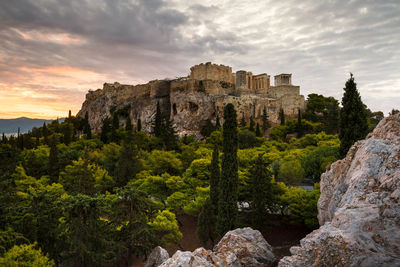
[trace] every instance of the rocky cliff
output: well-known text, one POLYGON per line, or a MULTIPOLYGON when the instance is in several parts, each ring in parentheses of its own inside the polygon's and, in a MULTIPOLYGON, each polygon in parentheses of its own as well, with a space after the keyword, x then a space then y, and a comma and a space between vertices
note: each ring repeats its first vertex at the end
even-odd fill
POLYGON ((366 139, 353 145, 344 159, 333 163, 327 171, 321 176, 321 196, 318 203, 318 217, 321 227, 308 235, 300 242, 301 246, 291 248, 292 256, 284 257, 279 263, 280 267, 289 266, 400 266, 400 113, 384 119, 366 139))
MULTIPOLYGON (((298 109, 305 109, 304 97, 300 95, 298 86, 291 91, 282 91, 278 97, 271 88, 271 95, 245 92, 234 85, 225 81, 211 80, 198 80, 185 77, 174 80, 157 80, 141 85, 124 85, 117 83, 111 84, 105 83, 103 89, 89 92, 77 116, 84 117, 87 112, 91 129, 95 132, 100 132, 103 120, 108 117, 115 111, 123 111, 129 115, 133 125, 135 127, 138 119, 141 119, 143 131, 151 132, 151 126, 157 103, 160 103, 163 114, 171 118, 179 135, 192 134, 198 135, 201 128, 210 119, 214 124, 218 115, 223 121, 223 107, 228 103, 234 103, 239 119, 243 116, 249 121, 251 117, 260 122, 264 106, 266 110, 271 123, 278 123, 278 113, 281 106, 287 116, 296 116, 298 109)), ((121 125, 125 118, 121 117, 121 125)))

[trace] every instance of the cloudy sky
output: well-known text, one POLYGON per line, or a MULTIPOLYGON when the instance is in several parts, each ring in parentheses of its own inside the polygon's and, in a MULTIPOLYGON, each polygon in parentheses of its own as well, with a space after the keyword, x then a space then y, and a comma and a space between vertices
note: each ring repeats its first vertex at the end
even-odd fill
POLYGON ((187 1, 135 0, 5 0, 0 2, 0 118, 12 118, 22 116, 41 118, 53 118, 66 115, 70 108, 74 114, 79 110, 88 90, 100 88, 104 82, 117 82, 132 84, 143 83, 153 79, 173 78, 188 75, 190 66, 207 61, 232 66, 233 70, 245 69, 254 73, 266 73, 273 75, 280 73, 293 73, 292 82, 301 86, 301 93, 306 96, 313 92, 341 99, 344 83, 349 77, 349 72, 354 73, 362 99, 373 111, 382 110, 386 114, 393 108, 400 109, 400 0, 323 0, 278 0, 247 1, 225 0, 193 0, 187 1))

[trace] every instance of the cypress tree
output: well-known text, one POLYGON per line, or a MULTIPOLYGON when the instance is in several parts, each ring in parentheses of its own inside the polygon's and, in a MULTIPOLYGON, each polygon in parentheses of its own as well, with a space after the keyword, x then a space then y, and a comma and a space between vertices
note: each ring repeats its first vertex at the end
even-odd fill
POLYGON ((51 142, 49 158, 49 175, 52 182, 58 182, 59 172, 59 162, 58 155, 57 140, 55 134, 53 134, 51 142))
POLYGON ((256 126, 256 132, 255 132, 257 137, 261 137, 262 136, 259 123, 257 123, 256 126))
POLYGON ((153 122, 153 133, 155 136, 160 138, 162 134, 162 130, 163 126, 162 127, 163 121, 163 117, 161 111, 159 102, 157 102, 156 111, 155 116, 153 122))
POLYGON ((133 128, 129 114, 126 119, 125 128, 125 129, 128 133, 132 133, 133 128))
POLYGON ((141 120, 140 117, 137 121, 137 130, 138 132, 142 130, 141 120))
POLYGON ((105 144, 109 142, 109 138, 108 136, 111 129, 110 125, 110 121, 109 118, 105 118, 107 119, 104 119, 102 125, 102 129, 100 137, 101 141, 105 144))
POLYGON ((344 90, 344 94, 342 100, 342 108, 340 112, 340 130, 339 137, 341 141, 340 149, 340 153, 342 157, 346 156, 347 152, 352 145, 358 140, 365 138, 368 131, 368 126, 367 122, 366 111, 360 95, 357 89, 357 85, 354 81, 353 74, 350 74, 350 79, 346 82, 344 90))
POLYGON ((253 214, 252 218, 254 226, 260 228, 265 222, 266 208, 268 204, 271 204, 272 194, 272 187, 271 183, 272 175, 265 164, 262 158, 263 154, 259 154, 252 167, 250 170, 250 187, 252 198, 250 206, 251 210, 253 214))
POLYGON ((217 115, 216 118, 216 125, 215 126, 217 129, 221 127, 219 115, 217 115))
POLYGON ((68 115, 68 118, 71 118, 72 117, 72 113, 70 109, 68 115))
POLYGON ((242 113, 242 119, 241 117, 240 127, 245 127, 246 125, 245 116, 244 118, 244 113, 242 113))
POLYGON ((7 144, 7 136, 6 138, 4 131, 2 134, 2 142, 3 144, 7 144))
POLYGON ((300 109, 298 109, 298 113, 297 126, 296 125, 297 131, 297 138, 299 138, 303 136, 303 131, 302 118, 300 109))
POLYGON ((223 138, 223 155, 221 165, 221 178, 219 184, 220 192, 218 200, 217 232, 222 236, 224 234, 228 231, 234 228, 237 215, 238 184, 238 164, 237 160, 238 140, 237 122, 236 113, 233 105, 230 103, 225 106, 224 111, 223 138))
POLYGON ((178 146, 178 137, 176 133, 176 131, 171 120, 167 118, 163 118, 163 123, 160 125, 162 126, 161 131, 161 138, 165 146, 166 150, 173 150, 177 148, 178 146))
POLYGON ((49 133, 45 122, 43 123, 42 132, 42 136, 43 134, 45 144, 46 144, 50 143, 48 141, 48 137, 49 133))
POLYGON ((219 153, 218 146, 214 144, 214 149, 212 155, 212 160, 210 166, 210 196, 211 206, 216 216, 218 209, 218 198, 220 190, 219 189, 220 176, 219 157, 219 153))
POLYGON ((210 199, 208 198, 203 205, 201 209, 201 211, 198 218, 197 235, 199 239, 203 246, 207 246, 206 245, 209 239, 212 243, 212 246, 214 246, 214 241, 216 236, 215 229, 215 215, 213 212, 213 206, 210 199))
POLYGON ((262 127, 264 134, 265 132, 268 128, 270 128, 270 124, 268 120, 268 117, 265 105, 263 109, 262 120, 262 127))
POLYGON ((253 118, 251 115, 250 119, 250 123, 249 130, 253 132, 255 131, 255 123, 253 118))
POLYGON ((283 108, 280 108, 279 117, 280 121, 280 125, 285 125, 285 116, 283 108))
POLYGON ((117 130, 119 129, 119 119, 118 114, 119 113, 115 112, 113 114, 112 126, 111 133, 111 138, 113 142, 118 142, 117 130))
POLYGON ((88 112, 85 113, 84 126, 84 134, 86 134, 87 139, 91 139, 92 138, 91 129, 89 122, 89 117, 88 112))

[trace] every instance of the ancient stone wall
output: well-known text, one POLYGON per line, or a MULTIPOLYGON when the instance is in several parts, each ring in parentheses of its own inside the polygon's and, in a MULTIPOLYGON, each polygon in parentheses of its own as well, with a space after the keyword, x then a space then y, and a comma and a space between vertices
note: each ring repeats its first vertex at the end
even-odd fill
POLYGON ((206 64, 201 63, 203 64, 196 65, 190 68, 191 71, 190 76, 191 79, 202 80, 211 80, 224 81, 230 83, 234 83, 232 75, 232 68, 228 66, 212 64, 211 62, 207 62, 206 64))
POLYGON ((274 75, 275 82, 275 86, 286 85, 290 85, 292 84, 291 79, 291 74, 280 74, 275 76, 274 75))

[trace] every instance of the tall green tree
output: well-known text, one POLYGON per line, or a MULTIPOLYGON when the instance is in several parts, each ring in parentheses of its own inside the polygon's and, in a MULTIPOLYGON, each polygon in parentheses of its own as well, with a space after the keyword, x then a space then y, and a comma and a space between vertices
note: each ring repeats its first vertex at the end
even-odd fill
POLYGON ((259 154, 252 167, 250 170, 250 189, 252 198, 250 207, 253 214, 252 218, 254 227, 260 227, 265 224, 266 212, 267 205, 271 205, 272 201, 272 183, 271 185, 272 174, 267 167, 263 160, 263 154, 259 154))
POLYGON ((265 134, 265 132, 269 127, 270 129, 270 124, 268 120, 268 117, 265 105, 263 109, 262 120, 262 129, 265 134))
POLYGON ((297 134, 297 138, 299 138, 303 136, 303 131, 302 118, 300 109, 298 109, 298 115, 296 128, 297 134))
POLYGON ((212 160, 210 166, 210 196, 211 206, 213 207, 214 213, 216 216, 218 209, 218 199, 220 191, 219 186, 220 178, 221 172, 220 174, 219 157, 219 153, 218 146, 214 144, 214 148, 212 156, 212 160))
POLYGON ((242 119, 241 117, 240 127, 245 127, 246 125, 246 119, 245 121, 244 113, 242 113, 242 119))
POLYGON ((52 137, 50 149, 49 158, 49 175, 52 182, 56 182, 58 181, 59 173, 60 169, 58 156, 57 139, 55 134, 53 134, 52 137))
POLYGON ((210 199, 208 198, 204 203, 201 209, 201 211, 198 218, 197 235, 201 243, 205 246, 207 245, 208 240, 211 240, 213 247, 216 238, 215 219, 215 215, 213 211, 214 209, 213 204, 212 204, 210 199))
POLYGON ((119 128, 119 119, 118 112, 114 112, 113 115, 112 125, 111 136, 111 140, 114 142, 118 143, 119 140, 118 139, 117 131, 119 128))
POLYGON ((84 134, 86 134, 87 139, 91 139, 92 138, 91 129, 89 122, 89 116, 87 111, 85 114, 84 124, 83 131, 84 129, 84 134))
POLYGON ((218 202, 217 232, 221 235, 234 228, 237 215, 238 184, 238 163, 237 159, 238 141, 237 121, 236 114, 233 104, 229 103, 224 108, 223 140, 223 155, 221 165, 221 177, 219 185, 220 191, 218 202))
POLYGON ((256 131, 255 132, 257 137, 261 137, 262 136, 259 123, 257 123, 256 126, 256 131))
POLYGON ((280 108, 279 115, 280 125, 285 125, 285 116, 283 108, 280 108))
POLYGON ((126 119, 125 128, 125 129, 129 134, 132 133, 133 128, 129 114, 126 119))
POLYGON ((142 130, 142 127, 141 120, 142 119, 138 118, 137 123, 137 130, 138 132, 142 130))
POLYGON ((163 115, 162 115, 159 102, 157 102, 156 111, 153 122, 153 133, 155 137, 161 138, 162 134, 163 126, 163 115))
POLYGON ((217 115, 216 118, 216 126, 215 124, 216 129, 220 128, 221 127, 219 115, 217 115))
POLYGON ((249 130, 253 132, 255 131, 255 123, 253 118, 251 115, 250 119, 250 123, 249 130))
POLYGON ((109 118, 105 118, 102 123, 102 126, 100 138, 103 143, 105 143, 105 144, 110 142, 110 135, 111 129, 110 120, 109 118))
POLYGON ((340 151, 340 155, 344 157, 351 146, 358 140, 365 138, 368 130, 368 125, 366 115, 366 111, 360 95, 357 89, 357 85, 354 80, 353 74, 350 74, 350 79, 345 83, 344 94, 342 100, 342 108, 340 112, 340 130, 339 137, 341 141, 340 151))

